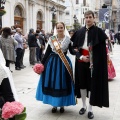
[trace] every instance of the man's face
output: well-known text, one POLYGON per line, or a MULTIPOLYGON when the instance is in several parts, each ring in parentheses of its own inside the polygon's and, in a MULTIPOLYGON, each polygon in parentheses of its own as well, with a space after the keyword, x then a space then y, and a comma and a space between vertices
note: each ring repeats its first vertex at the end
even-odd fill
POLYGON ((40 38, 39 37, 39 36, 40 35, 36 36, 36 39, 40 38))
POLYGON ((20 29, 20 34, 22 34, 22 29, 20 29))
POLYGON ((94 23, 94 18, 92 14, 88 14, 90 15, 85 15, 85 22, 88 27, 92 26, 94 23))

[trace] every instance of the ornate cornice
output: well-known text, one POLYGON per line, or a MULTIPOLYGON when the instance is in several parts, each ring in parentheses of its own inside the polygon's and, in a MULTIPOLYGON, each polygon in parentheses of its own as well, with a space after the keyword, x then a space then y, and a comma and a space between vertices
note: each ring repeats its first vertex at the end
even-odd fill
POLYGON ((36 1, 34 0, 29 0, 29 2, 28 0, 29 4, 35 5, 36 1))
MULTIPOLYGON (((61 7, 61 8, 65 9, 67 8, 63 5, 52 0, 44 0, 47 2, 57 7, 61 7)), ((64 0, 60 0, 64 2, 66 1, 64 0)))

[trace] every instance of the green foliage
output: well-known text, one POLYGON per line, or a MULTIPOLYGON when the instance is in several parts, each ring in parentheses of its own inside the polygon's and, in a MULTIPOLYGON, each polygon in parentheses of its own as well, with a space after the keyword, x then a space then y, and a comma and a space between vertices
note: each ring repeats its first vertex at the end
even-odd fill
POLYGON ((78 30, 80 27, 81 29, 81 27, 80 23, 77 22, 73 24, 75 30, 78 30))
POLYGON ((2 16, 7 13, 6 12, 4 9, 0 9, 0 16, 2 16))
POLYGON ((56 19, 52 19, 51 21, 52 23, 56 23, 57 22, 56 19))
MULTIPOLYGON (((17 115, 16 114, 13 118, 9 118, 9 120, 14 120, 12 119, 17 120, 25 120, 27 116, 26 112, 26 108, 24 108, 23 112, 21 114, 17 115)), ((3 119, 2 119, 1 115, 1 111, 0 114, 0 120, 5 120, 3 119)))
POLYGON ((17 115, 15 115, 15 120, 25 120, 25 119, 27 116, 26 112, 26 108, 24 108, 23 112, 21 114, 17 115))

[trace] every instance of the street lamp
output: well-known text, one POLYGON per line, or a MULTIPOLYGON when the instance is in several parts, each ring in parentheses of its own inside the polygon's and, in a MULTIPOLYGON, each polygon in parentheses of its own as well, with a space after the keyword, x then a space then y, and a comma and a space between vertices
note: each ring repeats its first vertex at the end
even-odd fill
POLYGON ((56 10, 54 6, 51 8, 52 18, 52 22, 51 20, 52 24, 52 30, 53 30, 56 22, 55 13, 56 15, 56 10))
POLYGON ((4 9, 4 7, 6 0, 0 0, 0 9, 4 9))
POLYGON ((5 11, 4 12, 4 7, 6 0, 0 0, 0 30, 2 27, 2 15, 4 15, 5 11))

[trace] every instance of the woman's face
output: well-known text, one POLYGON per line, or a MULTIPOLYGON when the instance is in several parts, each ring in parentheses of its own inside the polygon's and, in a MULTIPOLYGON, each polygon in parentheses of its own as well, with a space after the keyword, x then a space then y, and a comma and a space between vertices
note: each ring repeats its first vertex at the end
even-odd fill
POLYGON ((58 35, 59 34, 64 34, 64 28, 63 24, 59 23, 58 23, 56 27, 58 35))

